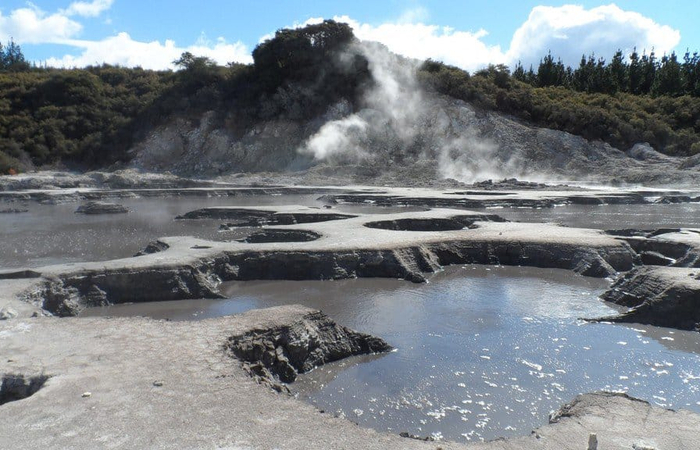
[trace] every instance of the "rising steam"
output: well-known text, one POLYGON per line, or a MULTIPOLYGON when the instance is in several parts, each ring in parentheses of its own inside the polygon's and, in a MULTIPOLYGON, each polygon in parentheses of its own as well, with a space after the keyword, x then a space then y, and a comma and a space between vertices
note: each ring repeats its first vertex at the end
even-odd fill
POLYGON ((522 175, 517 165, 510 156, 500 151, 497 144, 483 136, 476 125, 478 121, 472 109, 425 93, 419 84, 416 75, 420 62, 403 58, 393 54, 380 44, 361 42, 352 51, 361 53, 367 58, 374 85, 365 93, 360 111, 349 111, 340 119, 328 121, 298 149, 300 153, 313 155, 314 159, 333 164, 359 163, 373 161, 379 164, 391 164, 396 160, 403 164, 419 161, 435 161, 438 176, 469 182, 491 178, 499 178, 522 175))

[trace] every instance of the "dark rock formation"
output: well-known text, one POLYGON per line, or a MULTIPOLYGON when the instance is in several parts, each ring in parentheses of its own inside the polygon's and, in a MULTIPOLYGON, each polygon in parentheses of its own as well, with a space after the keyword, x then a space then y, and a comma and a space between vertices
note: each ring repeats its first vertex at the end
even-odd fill
POLYGON ((689 239, 682 239, 681 236, 693 236, 698 234, 698 230, 673 228, 652 230, 611 230, 606 233, 617 236, 629 244, 635 252, 639 254, 643 264, 648 265, 683 267, 700 267, 700 244, 689 239))
POLYGON ((122 205, 111 203, 94 201, 90 201, 78 207, 76 213, 92 215, 101 214, 114 214, 127 213, 130 211, 122 205))
POLYGON ((499 193, 485 191, 478 194, 466 191, 463 195, 476 197, 495 196, 499 198, 438 197, 427 197, 423 196, 417 197, 379 194, 375 193, 354 194, 328 194, 319 199, 330 204, 343 203, 373 203, 379 206, 406 206, 438 208, 458 208, 475 209, 505 207, 547 208, 559 205, 575 204, 580 205, 629 204, 644 204, 649 203, 641 193, 604 194, 596 193, 584 193, 565 196, 551 197, 515 198, 499 193))
POLYGON ((28 212, 28 209, 24 208, 7 208, 3 209, 0 209, 0 214, 7 214, 24 213, 28 212))
POLYGON ((0 280, 7 279, 20 279, 33 278, 37 278, 41 277, 41 273, 31 270, 13 270, 4 270, 0 271, 0 280))
POLYGON ((366 227, 371 228, 399 231, 444 231, 461 230, 466 226, 455 219, 444 219, 402 219, 381 221, 369 222, 365 224, 366 227))
POLYGON ((225 345, 226 349, 234 356, 242 361, 245 369, 262 383, 268 384, 276 390, 288 392, 288 388, 280 383, 292 383, 298 374, 307 372, 321 365, 351 356, 390 351, 391 347, 381 339, 351 330, 336 323, 323 313, 318 311, 306 314, 299 320, 291 324, 265 329, 258 329, 230 337, 225 345))
POLYGON ((617 322, 640 323, 689 330, 700 331, 700 272, 696 269, 680 268, 640 267, 629 272, 615 282, 602 296, 604 300, 633 309, 618 316, 603 319, 617 322))
POLYGON ((39 391, 44 385, 49 378, 47 375, 27 376, 20 374, 7 374, 2 377, 2 383, 0 386, 0 405, 11 402, 20 400, 29 397, 39 391))
POLYGON ((365 223, 364 227, 399 231, 450 231, 476 227, 475 223, 479 221, 486 222, 506 222, 506 220, 495 214, 471 214, 469 215, 460 215, 447 218, 430 218, 426 219, 418 218, 412 218, 369 222, 365 223))
POLYGON ((357 216, 344 214, 321 212, 306 212, 290 213, 278 212, 270 210, 259 210, 240 208, 212 207, 189 212, 183 215, 175 217, 179 220, 188 219, 222 219, 232 221, 222 226, 222 229, 226 229, 238 227, 257 227, 265 225, 287 225, 322 222, 352 218, 357 216))
POLYGON ((312 231, 304 230, 267 229, 253 233, 240 242, 255 243, 282 242, 307 242, 319 239, 321 235, 312 231))
POLYGON ((149 243, 145 248, 134 255, 136 257, 161 252, 168 249, 169 245, 161 241, 156 240, 149 243))
POLYGON ((131 268, 93 273, 79 272, 60 277, 54 277, 43 283, 40 290, 31 294, 29 300, 40 303, 43 309, 55 315, 62 317, 78 315, 85 307, 100 306, 130 302, 141 302, 203 298, 222 298, 217 289, 220 279, 205 263, 200 266, 131 268))

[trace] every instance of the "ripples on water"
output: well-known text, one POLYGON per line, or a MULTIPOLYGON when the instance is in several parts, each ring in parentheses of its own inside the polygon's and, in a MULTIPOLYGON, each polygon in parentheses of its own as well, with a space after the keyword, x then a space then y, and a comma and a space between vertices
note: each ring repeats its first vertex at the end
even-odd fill
POLYGON ((464 441, 528 434, 530 430, 547 423, 548 414, 580 393, 602 390, 622 391, 664 407, 700 410, 700 334, 653 327, 585 323, 578 318, 610 315, 617 311, 596 298, 607 286, 607 281, 582 277, 566 271, 510 267, 465 266, 451 268, 433 277, 428 284, 418 285, 398 280, 372 279, 294 282, 264 281, 226 284, 229 300, 204 300, 116 306, 90 314, 137 315, 186 320, 218 316, 282 304, 299 303, 322 310, 342 324, 384 338, 398 350, 383 356, 358 357, 325 366, 301 377, 292 386, 303 398, 328 412, 344 416, 364 426, 392 432, 408 431, 412 434, 464 441))

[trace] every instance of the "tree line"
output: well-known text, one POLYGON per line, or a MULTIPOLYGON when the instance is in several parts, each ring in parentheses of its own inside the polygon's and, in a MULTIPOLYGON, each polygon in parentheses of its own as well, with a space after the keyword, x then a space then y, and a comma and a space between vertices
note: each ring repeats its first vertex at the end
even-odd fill
POLYGON ((626 59, 621 49, 617 51, 609 62, 602 58, 596 58, 595 54, 583 55, 577 69, 564 65, 559 57, 555 60, 551 52, 541 59, 536 71, 531 67, 527 71, 519 61, 511 74, 515 79, 537 87, 559 86, 582 92, 612 94, 619 92, 641 95, 666 96, 677 97, 685 95, 700 97, 700 55, 696 52, 686 51, 681 61, 675 52, 658 58, 653 50, 648 55, 645 51, 640 55, 636 48, 626 59))
MULTIPOLYGON (((278 31, 272 39, 258 45, 253 53, 254 63, 220 66, 208 58, 185 53, 174 62, 180 71, 154 71, 105 65, 74 69, 39 68, 28 64, 18 45, 12 42, 0 47, 0 173, 56 164, 78 169, 98 168, 130 161, 130 149, 160 124, 169 123, 175 117, 198 121, 204 111, 214 111, 217 124, 233 135, 244 136, 253 125, 277 118, 305 123, 324 114, 330 106, 342 100, 350 102, 354 110, 362 107, 362 95, 373 82, 366 58, 351 44, 355 39, 348 25, 329 21, 299 29, 278 31)), ((698 62, 695 54, 680 65, 681 88, 670 89, 665 73, 670 71, 673 54, 665 62, 643 54, 636 63, 619 55, 609 64, 587 56, 585 68, 569 69, 549 55, 542 60, 537 72, 516 67, 513 73, 505 65, 491 66, 473 73, 428 59, 416 73, 424 88, 471 103, 484 110, 510 114, 529 124, 560 130, 607 143, 624 150, 639 142, 649 142, 656 150, 672 155, 700 154, 700 96, 688 92, 690 67, 698 62)))
POLYGON ((28 70, 31 66, 26 60, 20 46, 11 39, 4 47, 0 41, 0 71, 21 71, 28 70))

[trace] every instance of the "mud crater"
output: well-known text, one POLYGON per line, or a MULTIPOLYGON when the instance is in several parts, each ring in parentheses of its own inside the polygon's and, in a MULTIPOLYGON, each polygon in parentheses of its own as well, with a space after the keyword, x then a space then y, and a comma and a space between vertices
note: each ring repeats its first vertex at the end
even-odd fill
POLYGON ((24 399, 30 397, 43 388, 46 382, 50 377, 46 375, 27 376, 23 374, 5 374, 2 378, 2 383, 0 386, 0 405, 24 399))
POLYGON ((269 229, 256 232, 241 240, 238 242, 251 243, 263 243, 286 242, 308 242, 318 240, 322 236, 315 232, 307 230, 283 230, 269 229))

